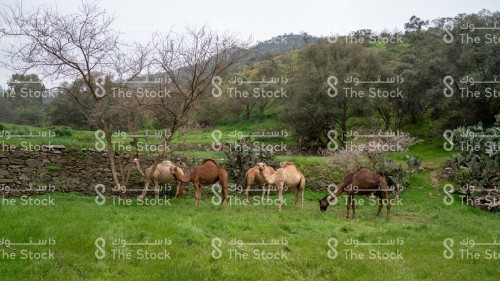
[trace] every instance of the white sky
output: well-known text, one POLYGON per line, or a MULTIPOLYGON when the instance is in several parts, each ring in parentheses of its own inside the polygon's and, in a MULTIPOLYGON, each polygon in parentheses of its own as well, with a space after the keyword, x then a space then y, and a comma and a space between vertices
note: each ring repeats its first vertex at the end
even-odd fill
MULTIPOLYGON (((253 37, 254 41, 261 41, 285 33, 305 31, 316 36, 335 34, 345 34, 351 31, 367 28, 375 31, 390 30, 403 30, 404 24, 413 15, 430 20, 440 17, 453 17, 460 13, 474 13, 483 9, 500 10, 500 0, 447 0, 443 1, 433 0, 408 1, 386 0, 375 1, 371 0, 347 0, 343 1, 329 0, 312 0, 299 2, 280 0, 248 0, 244 1, 228 0, 197 1, 191 0, 141 0, 137 1, 115 0, 101 0, 100 5, 116 15, 115 26, 127 40, 144 42, 148 40, 153 32, 170 30, 181 31, 186 25, 193 26, 208 25, 218 31, 230 30, 239 34, 243 38, 253 37)), ((59 11, 66 13, 75 12, 82 2, 78 0, 23 0, 23 5, 27 8, 31 6, 35 7, 48 3, 57 5, 59 11)), ((5 77, 10 76, 10 72, 0 68, 0 85, 5 86, 5 77)), ((11 5, 18 0, 2 0, 2 4, 11 5)))

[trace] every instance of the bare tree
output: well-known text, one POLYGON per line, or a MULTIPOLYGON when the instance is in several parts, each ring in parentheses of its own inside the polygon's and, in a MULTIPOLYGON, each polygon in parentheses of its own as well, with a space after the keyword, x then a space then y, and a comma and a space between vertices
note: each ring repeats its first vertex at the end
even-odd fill
POLYGON ((175 133, 183 123, 184 118, 196 101, 213 90, 213 81, 222 81, 222 79, 235 64, 248 54, 249 41, 241 41, 233 34, 228 32, 220 34, 213 31, 207 26, 199 28, 187 27, 185 33, 181 34, 171 32, 167 34, 155 34, 152 41, 153 49, 153 65, 157 67, 159 73, 164 73, 168 79, 168 84, 170 95, 155 99, 138 99, 141 105, 145 105, 156 109, 158 119, 166 123, 166 127, 170 127, 170 132, 164 140, 165 145, 156 159, 151 171, 154 171, 175 133))
POLYGON ((299 34, 301 38, 307 46, 310 43, 308 42, 312 40, 312 36, 308 33, 305 31, 301 31, 299 34))
POLYGON ((125 198, 125 186, 128 179, 121 170, 121 181, 120 182, 115 162, 115 154, 113 148, 111 128, 105 118, 106 108, 110 103, 111 93, 103 88, 106 79, 104 74, 120 79, 132 79, 141 73, 147 62, 148 49, 139 45, 127 46, 119 40, 119 36, 111 27, 115 17, 109 15, 95 3, 83 3, 78 13, 64 15, 59 12, 55 6, 42 6, 30 11, 24 9, 20 2, 12 6, 7 6, 1 13, 2 24, 4 28, 0 31, 0 35, 9 39, 10 44, 5 51, 11 61, 5 63, 7 67, 20 71, 37 70, 45 77, 54 81, 63 80, 75 81, 83 87, 77 87, 70 83, 61 83, 60 90, 72 96, 89 113, 99 129, 104 131, 113 180, 121 197, 125 198))

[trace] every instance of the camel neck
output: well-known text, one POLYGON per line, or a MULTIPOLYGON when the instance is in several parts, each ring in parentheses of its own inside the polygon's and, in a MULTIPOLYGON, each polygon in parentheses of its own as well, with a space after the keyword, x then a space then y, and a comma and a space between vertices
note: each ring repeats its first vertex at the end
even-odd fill
POLYGON ((271 180, 271 175, 269 175, 269 173, 264 169, 265 170, 260 170, 259 172, 261 176, 262 176, 265 181, 271 184, 273 184, 274 183, 272 179, 271 180))
POLYGON ((340 194, 344 192, 346 187, 351 183, 351 178, 349 177, 345 179, 341 182, 339 186, 334 190, 333 194, 329 195, 328 197, 328 201, 332 200, 339 196, 340 194))
POLYGON ((186 175, 180 174, 178 171, 180 170, 177 168, 176 167, 177 171, 175 174, 172 175, 176 178, 175 179, 183 183, 186 183, 191 182, 191 174, 186 175))

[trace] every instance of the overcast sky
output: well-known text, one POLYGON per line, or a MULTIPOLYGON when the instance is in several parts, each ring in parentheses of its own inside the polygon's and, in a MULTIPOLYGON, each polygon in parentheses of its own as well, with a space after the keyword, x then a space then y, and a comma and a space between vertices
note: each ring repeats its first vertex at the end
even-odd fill
MULTIPOLYGON (((135 41, 146 41, 154 31, 167 31, 172 28, 176 31, 181 31, 184 26, 207 25, 218 31, 230 30, 239 34, 243 38, 253 37, 256 42, 286 33, 305 31, 313 35, 345 34, 351 31, 367 28, 375 31, 390 30, 403 30, 404 24, 413 15, 430 20, 440 17, 452 17, 460 13, 475 13, 483 9, 500 10, 500 0, 447 0, 443 1, 433 0, 406 1, 390 0, 375 1, 371 0, 351 0, 347 1, 323 0, 316 1, 312 0, 299 2, 281 0, 277 1, 267 0, 251 0, 247 1, 225 0, 202 1, 186 0, 143 0, 137 1, 115 0, 101 0, 100 5, 116 16, 115 26, 127 39, 135 41)), ((66 13, 76 12, 81 3, 77 0, 23 0, 24 8, 36 7, 47 3, 57 5, 59 11, 66 13)), ((1 0, 2 4, 10 5, 17 0, 1 0)), ((2 69, 0 74, 3 79, 7 72, 2 69)), ((0 81, 3 86, 5 81, 0 81)))

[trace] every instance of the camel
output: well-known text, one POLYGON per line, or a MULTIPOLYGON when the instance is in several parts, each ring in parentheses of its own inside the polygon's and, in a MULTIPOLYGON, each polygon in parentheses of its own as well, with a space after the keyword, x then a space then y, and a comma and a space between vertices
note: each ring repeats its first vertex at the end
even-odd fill
POLYGON ((382 201, 386 201, 387 213, 387 220, 389 219, 390 211, 390 203, 388 199, 388 185, 384 178, 366 168, 360 168, 355 173, 348 174, 332 194, 332 192, 319 201, 321 211, 326 211, 327 208, 332 200, 345 191, 347 192, 348 197, 346 219, 349 218, 350 207, 352 206, 353 214, 353 218, 355 218, 355 202, 353 198, 355 194, 363 195, 374 194, 378 197, 378 211, 375 217, 378 217, 383 206, 382 201))
MULTIPOLYGON (((142 201, 146 197, 151 179, 155 185, 155 199, 158 200, 159 198, 159 183, 165 184, 171 182, 176 181, 174 177, 170 171, 170 167, 175 165, 170 161, 166 160, 158 164, 151 178, 148 177, 150 174, 152 167, 147 168, 144 172, 141 167, 138 158, 134 158, 133 162, 141 175, 145 177, 145 186, 142 194, 137 197, 137 199, 142 201)), ((184 184, 177 180, 176 191, 175 197, 178 197, 182 195, 183 191, 183 186, 184 184)), ((184 174, 181 168, 178 172, 184 174)))
POLYGON ((228 186, 228 175, 225 169, 221 168, 214 160, 210 159, 205 159, 202 164, 198 166, 187 176, 182 173, 182 170, 175 166, 171 166, 170 170, 173 176, 180 182, 185 183, 192 182, 195 187, 195 205, 198 206, 200 205, 201 196, 200 185, 209 185, 214 183, 219 182, 222 187, 222 200, 220 204, 222 205, 225 199, 226 201, 226 209, 229 203, 228 186))
MULTIPOLYGON (((253 184, 257 184, 262 186, 262 200, 264 200, 264 196, 266 192, 266 185, 267 187, 267 197, 269 200, 269 197, 272 185, 265 182, 265 181, 261 175, 259 169, 257 165, 253 167, 248 169, 246 173, 246 187, 245 194, 247 202, 248 203, 250 203, 249 198, 249 192, 250 188, 253 184)), ((268 169, 268 174, 270 175, 274 174, 275 170, 270 166, 266 166, 267 171, 268 169)))
POLYGON ((278 210, 281 211, 282 205, 282 194, 285 183, 289 189, 295 189, 295 194, 294 207, 296 206, 298 199, 298 195, 299 189, 302 193, 301 208, 303 207, 304 200, 305 178, 301 172, 296 169, 295 165, 291 162, 287 162, 281 163, 281 168, 275 171, 275 173, 271 175, 266 168, 268 166, 264 163, 260 162, 257 166, 261 175, 267 184, 272 184, 276 185, 278 192, 278 203, 279 205, 278 210))

